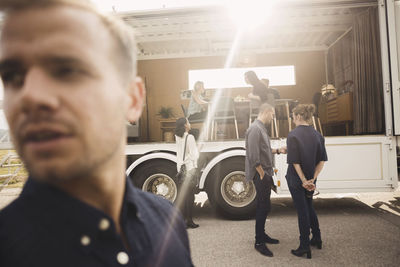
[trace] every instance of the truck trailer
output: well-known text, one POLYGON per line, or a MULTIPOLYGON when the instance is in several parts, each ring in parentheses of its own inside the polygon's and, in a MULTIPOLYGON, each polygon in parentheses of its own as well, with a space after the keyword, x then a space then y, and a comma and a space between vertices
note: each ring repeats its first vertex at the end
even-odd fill
MULTIPOLYGON (((344 136, 326 136, 326 146, 329 160, 318 179, 317 188, 322 193, 378 192, 393 191, 398 187, 398 170, 399 166, 398 157, 400 126, 400 96, 399 67, 400 57, 398 52, 400 47, 400 1, 385 0, 379 1, 325 1, 325 5, 313 0, 304 10, 325 10, 327 15, 332 10, 345 7, 351 10, 372 7, 376 7, 379 31, 380 51, 374 51, 380 55, 382 85, 376 90, 382 90, 384 130, 377 134, 356 134, 344 136)), ((252 183, 246 183, 244 168, 245 150, 244 139, 236 140, 201 141, 199 145, 201 155, 199 161, 200 174, 199 183, 199 190, 207 192, 208 198, 217 209, 225 215, 240 218, 252 214, 255 208, 255 189, 252 183)), ((176 169, 176 152, 175 143, 154 142, 150 143, 129 144, 126 149, 128 167, 126 173, 138 187, 174 201, 177 195, 177 186, 175 181, 176 169)), ((285 176, 287 167, 286 155, 275 155, 275 174, 274 178, 278 194, 289 194, 285 176)), ((272 138, 271 143, 273 148, 281 147, 286 145, 286 138, 272 138)), ((328 50, 351 30, 351 28, 325 48, 326 60, 328 59, 328 50)), ((142 54, 143 60, 156 60, 161 57, 142 54)), ((328 75, 328 65, 325 61, 325 71, 328 75)), ((147 16, 161 16, 157 14, 147 14, 147 16)))

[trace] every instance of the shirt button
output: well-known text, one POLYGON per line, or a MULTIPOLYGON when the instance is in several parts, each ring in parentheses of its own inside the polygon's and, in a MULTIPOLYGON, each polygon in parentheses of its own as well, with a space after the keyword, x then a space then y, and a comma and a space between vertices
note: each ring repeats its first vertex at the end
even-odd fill
POLYGON ((84 235, 81 237, 81 243, 83 246, 87 246, 89 245, 91 241, 89 237, 90 236, 84 235))
POLYGON ((118 253, 117 256, 117 261, 122 265, 126 265, 129 261, 129 257, 127 253, 123 251, 122 251, 118 253))
POLYGON ((110 223, 108 219, 104 218, 100 220, 99 225, 99 229, 103 231, 107 230, 110 226, 110 223))

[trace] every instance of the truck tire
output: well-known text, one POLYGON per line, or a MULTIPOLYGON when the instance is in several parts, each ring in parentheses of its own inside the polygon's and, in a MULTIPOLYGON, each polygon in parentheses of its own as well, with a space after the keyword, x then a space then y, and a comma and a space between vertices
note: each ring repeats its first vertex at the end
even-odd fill
POLYGON ((177 173, 175 163, 167 160, 154 160, 145 163, 135 170, 129 176, 135 186, 143 190, 160 196, 172 202, 172 203, 176 200, 177 196, 177 185, 174 179, 177 173))
POLYGON ((219 213, 224 216, 231 219, 246 219, 254 216, 256 207, 256 191, 253 182, 247 183, 245 178, 244 161, 244 157, 237 157, 225 160, 215 167, 212 173, 213 185, 212 185, 210 197, 216 208, 219 213))

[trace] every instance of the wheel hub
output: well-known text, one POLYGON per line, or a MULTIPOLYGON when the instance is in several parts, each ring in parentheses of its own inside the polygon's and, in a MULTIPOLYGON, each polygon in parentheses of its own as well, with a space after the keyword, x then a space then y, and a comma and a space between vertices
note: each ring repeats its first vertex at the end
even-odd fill
POLYGON ((147 178, 144 183, 141 190, 146 191, 158 195, 172 202, 174 202, 176 198, 177 194, 177 189, 176 185, 174 181, 171 177, 166 174, 158 173, 160 174, 154 174, 147 178))
POLYGON ((248 183, 245 178, 245 173, 242 171, 233 171, 225 176, 221 184, 221 195, 225 202, 232 206, 237 208, 244 207, 248 205, 255 199, 256 193, 255 188, 252 182, 248 183))
POLYGON ((157 195, 161 195, 165 197, 168 194, 169 190, 168 186, 164 183, 157 185, 156 186, 156 193, 157 195))
POLYGON ((244 191, 245 191, 245 190, 243 182, 235 181, 232 186, 231 190, 238 195, 244 191))

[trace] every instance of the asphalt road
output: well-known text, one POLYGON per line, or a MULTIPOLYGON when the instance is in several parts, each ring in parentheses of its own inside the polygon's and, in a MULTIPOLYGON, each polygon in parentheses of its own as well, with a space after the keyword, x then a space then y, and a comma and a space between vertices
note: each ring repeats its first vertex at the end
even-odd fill
POLYGON ((290 198, 276 198, 272 200, 272 209, 266 224, 267 233, 271 236, 280 240, 280 245, 267 245, 274 254, 272 258, 263 256, 254 249, 254 220, 233 221, 218 217, 206 202, 204 208, 196 207, 195 214, 195 222, 200 224, 200 228, 188 230, 191 246, 192 258, 195 266, 333 266, 400 266, 400 217, 397 213, 400 209, 400 196, 389 201, 376 204, 376 208, 372 207, 353 197, 316 199, 314 203, 319 219, 323 242, 322 250, 312 249, 312 259, 298 258, 290 253, 290 249, 296 249, 299 243, 298 235, 297 217, 290 198))

